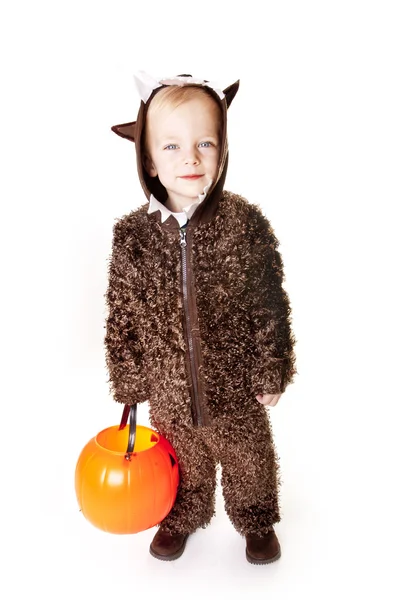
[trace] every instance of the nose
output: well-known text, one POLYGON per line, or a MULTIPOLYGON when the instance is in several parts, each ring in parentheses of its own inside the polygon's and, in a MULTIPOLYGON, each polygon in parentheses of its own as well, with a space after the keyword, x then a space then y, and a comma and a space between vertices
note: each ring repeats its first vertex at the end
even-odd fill
POLYGON ((185 159, 184 160, 185 164, 187 164, 196 165, 200 163, 198 154, 197 149, 188 149, 185 155, 185 159))

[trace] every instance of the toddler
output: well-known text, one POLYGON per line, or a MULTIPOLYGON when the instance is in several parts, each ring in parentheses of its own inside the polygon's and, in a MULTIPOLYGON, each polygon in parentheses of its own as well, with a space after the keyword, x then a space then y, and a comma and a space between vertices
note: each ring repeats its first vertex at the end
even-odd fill
POLYGON ((239 88, 238 81, 222 91, 215 84, 186 75, 158 81, 141 72, 136 81, 142 99, 136 121, 114 126, 112 131, 135 143, 138 175, 146 198, 145 203, 115 222, 107 292, 106 357, 112 395, 117 402, 129 405, 149 401, 149 422, 173 445, 179 461, 180 481, 175 504, 158 529, 149 549, 153 557, 169 561, 181 557, 190 534, 209 524, 215 510, 216 466, 221 464, 221 485, 227 514, 238 533, 245 537, 247 561, 262 565, 279 559, 281 550, 273 525, 280 521, 278 463, 267 408, 275 405, 296 373, 290 302, 282 284, 284 278, 283 265, 274 231, 258 205, 223 189, 228 166, 227 111, 239 88))

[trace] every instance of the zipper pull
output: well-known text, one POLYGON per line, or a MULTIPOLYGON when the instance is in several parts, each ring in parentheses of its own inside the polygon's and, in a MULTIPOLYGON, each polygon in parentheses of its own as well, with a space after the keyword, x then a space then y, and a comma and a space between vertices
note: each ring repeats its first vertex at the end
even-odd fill
POLYGON ((186 231, 180 229, 180 244, 182 247, 186 247, 187 243, 186 242, 186 231))

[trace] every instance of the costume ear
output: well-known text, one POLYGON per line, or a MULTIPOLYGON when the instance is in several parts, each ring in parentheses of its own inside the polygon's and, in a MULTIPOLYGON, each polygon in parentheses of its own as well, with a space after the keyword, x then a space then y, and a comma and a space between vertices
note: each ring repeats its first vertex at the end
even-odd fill
POLYGON ((112 126, 111 128, 114 133, 133 142, 135 141, 136 126, 136 122, 130 122, 132 123, 128 123, 112 126))
POLYGON ((237 81, 229 86, 225 89, 223 91, 225 95, 227 104, 228 109, 237 92, 239 88, 239 86, 240 80, 237 80, 237 81))

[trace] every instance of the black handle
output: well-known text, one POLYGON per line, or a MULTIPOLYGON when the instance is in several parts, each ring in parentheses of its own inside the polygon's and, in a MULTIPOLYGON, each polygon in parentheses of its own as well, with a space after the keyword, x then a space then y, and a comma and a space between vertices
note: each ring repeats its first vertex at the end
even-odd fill
POLYGON ((125 459, 131 461, 131 455, 134 451, 134 448, 136 436, 136 428, 137 408, 137 404, 131 405, 126 404, 124 407, 120 425, 118 430, 121 430, 125 428, 127 424, 129 416, 129 434, 127 450, 125 455, 125 459))

